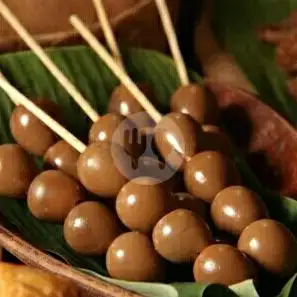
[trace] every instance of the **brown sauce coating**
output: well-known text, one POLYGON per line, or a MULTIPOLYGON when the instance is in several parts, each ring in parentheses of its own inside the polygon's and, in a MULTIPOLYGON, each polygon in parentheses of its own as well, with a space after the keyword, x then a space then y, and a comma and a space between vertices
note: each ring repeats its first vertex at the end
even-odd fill
POLYGON ((203 250, 197 258, 195 262, 193 270, 195 279, 197 282, 206 283, 215 283, 224 285, 229 286, 255 277, 255 268, 247 258, 247 257, 238 250, 230 245, 222 244, 216 244, 210 246, 203 250))
POLYGON ((141 143, 137 143, 136 140, 137 140, 134 134, 137 132, 136 126, 132 122, 128 120, 123 116, 119 114, 113 113, 109 113, 100 117, 92 126, 89 133, 89 143, 106 142, 114 143, 119 145, 125 148, 127 152, 134 156, 139 156, 139 150, 141 150, 141 143))
POLYGON ((168 163, 174 168, 181 171, 183 170, 187 160, 194 156, 200 149, 202 144, 202 130, 199 124, 194 121, 187 115, 182 114, 178 113, 170 113, 163 117, 156 127, 155 132, 155 142, 161 155, 167 163, 168 163))
POLYGON ((191 211, 183 209, 178 209, 164 216, 156 225, 153 231, 153 242, 156 250, 162 257, 171 262, 176 263, 183 263, 194 262, 198 254, 211 243, 211 233, 206 223, 198 215, 191 211))
MULTIPOLYGON (((116 113, 123 115, 124 117, 128 117, 132 119, 136 125, 138 129, 145 127, 149 127, 154 126, 154 122, 150 117, 144 110, 143 108, 125 86, 121 84, 121 85, 117 86, 113 92, 110 99, 108 109, 109 112, 116 113), (136 115, 139 113, 139 116, 136 115)), ((139 88, 146 96, 151 102, 155 102, 152 88, 146 83, 136 83, 139 88)))
POLYGON ((35 165, 33 158, 26 153, 19 145, 15 144, 5 144, 0 146, 0 195, 3 196, 18 198, 24 198, 31 183, 38 171, 35 165))
POLYGON ((124 225, 131 230, 139 231, 145 233, 149 233, 160 218, 164 216, 168 210, 168 205, 170 197, 168 190, 164 185, 157 180, 149 177, 140 177, 129 182, 122 188, 117 197, 116 202, 116 208, 118 216, 124 225))
POLYGON ((268 271, 282 277, 289 276, 296 271, 297 263, 297 241, 295 237, 282 223, 268 219, 262 219, 251 224, 245 228, 240 237, 238 243, 238 249, 242 252, 247 254, 252 259, 268 271))
POLYGON ((207 90, 203 87, 196 84, 191 84, 189 85, 180 87, 173 95, 171 101, 171 110, 174 112, 183 113, 188 115, 192 117, 196 121, 201 124, 215 124, 218 120, 219 110, 218 105, 214 96, 207 90))
POLYGON ((90 145, 80 156, 78 162, 78 173, 80 181, 86 189, 92 193, 102 197, 103 198, 115 198, 121 189, 126 183, 127 179, 117 167, 122 161, 125 162, 126 158, 123 148, 114 144, 111 147, 111 144, 106 142, 96 143, 90 145), (115 158, 119 158, 116 161, 115 158))
POLYGON ((240 176, 235 166, 230 159, 226 156, 218 152, 212 151, 207 151, 198 154, 189 161, 186 165, 184 173, 184 178, 186 187, 189 192, 196 197, 200 198, 206 202, 211 203, 214 199, 217 194, 227 186, 236 185, 240 184, 240 176))
POLYGON ((60 170, 74 178, 78 180, 77 167, 77 162, 80 155, 81 154, 77 151, 65 141, 61 140, 48 149, 44 156, 44 161, 53 167, 60 170))
MULTIPOLYGON (((15 108, 11 116, 10 121, 10 126, 11 132, 16 142, 20 145, 27 151, 35 155, 39 156, 43 156, 46 151, 57 141, 57 137, 54 132, 45 125, 38 119, 26 109, 20 105, 15 108)), ((54 102, 43 99, 34 101, 35 104, 51 116, 57 120, 59 116, 58 107, 54 102)))
POLYGON ((268 212, 266 206, 259 196, 254 192, 247 188, 240 186, 232 186, 222 190, 222 191, 218 193, 211 206, 211 216, 213 221, 219 230, 223 231, 228 232, 238 237, 241 233, 247 226, 256 221, 268 217, 268 212))
POLYGON ((113 278, 122 280, 144 282, 160 281, 163 279, 164 271, 164 264, 162 259, 157 254, 149 237, 139 232, 131 232, 129 233, 125 233, 116 238, 110 246, 107 252, 106 259, 106 264, 108 272, 113 278))
POLYGON ((120 224, 114 213, 101 203, 92 201, 88 201, 80 204, 71 210, 64 223, 64 236, 66 241, 70 247, 81 254, 90 255, 103 255, 107 250, 112 241, 120 234, 120 224))
POLYGON ((35 178, 31 184, 28 191, 28 199, 27 201, 30 212, 38 219, 56 222, 63 222, 70 211, 80 201, 84 200, 84 196, 81 187, 75 180, 59 170, 50 170, 42 173, 35 178))

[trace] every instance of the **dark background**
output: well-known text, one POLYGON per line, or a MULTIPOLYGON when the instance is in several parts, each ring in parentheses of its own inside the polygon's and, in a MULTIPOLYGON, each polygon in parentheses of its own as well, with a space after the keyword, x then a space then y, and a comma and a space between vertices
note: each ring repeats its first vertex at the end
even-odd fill
POLYGON ((194 69, 200 71, 200 67, 198 62, 195 56, 194 47, 194 39, 195 25, 197 20, 199 20, 199 15, 203 2, 204 1, 198 0, 181 0, 182 5, 179 19, 177 32, 181 48, 184 58, 186 62, 189 67, 194 69))

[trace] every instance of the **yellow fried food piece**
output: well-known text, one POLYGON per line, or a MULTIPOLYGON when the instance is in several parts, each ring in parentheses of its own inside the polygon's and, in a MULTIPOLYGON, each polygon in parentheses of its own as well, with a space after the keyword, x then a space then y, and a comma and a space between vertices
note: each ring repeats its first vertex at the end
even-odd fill
POLYGON ((64 280, 46 272, 42 271, 38 269, 31 268, 23 265, 13 265, 4 263, 0 263, 0 296, 11 297, 78 297, 79 295, 78 290, 75 285, 68 281, 64 280))

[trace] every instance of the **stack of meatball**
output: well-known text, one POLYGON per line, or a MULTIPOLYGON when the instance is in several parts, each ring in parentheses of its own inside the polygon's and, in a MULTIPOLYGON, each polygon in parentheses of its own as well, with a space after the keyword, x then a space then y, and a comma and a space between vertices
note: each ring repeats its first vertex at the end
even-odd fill
MULTIPOLYGON (((89 140, 90 144, 82 155, 63 140, 59 140, 55 134, 22 106, 17 106, 11 115, 10 124, 11 132, 17 144, 5 144, 0 147, 0 192, 2 196, 27 199, 28 209, 38 219, 64 225, 65 242, 80 255, 106 256, 106 268, 111 277, 122 280, 152 282, 168 281, 168 266, 187 264, 193 266, 193 275, 196 282, 216 283, 231 285, 249 279, 257 279, 258 271, 262 269, 281 277, 290 277, 297 267, 297 242, 295 237, 283 224, 269 218, 267 209, 260 196, 241 184, 240 175, 232 161, 232 144, 222 130, 217 126, 219 114, 214 97, 201 86, 192 84, 180 88, 174 93, 171 102, 171 113, 165 115, 155 128, 148 117, 142 117, 142 121, 133 121, 133 114, 144 111, 124 87, 120 86, 113 92, 109 104, 109 114, 100 118, 101 124, 90 129, 89 140), (135 149, 117 141, 116 147, 123 147, 123 152, 131 154, 132 160, 143 165, 142 169, 133 175, 125 174, 114 163, 111 144, 115 132, 126 118, 135 126, 143 138, 153 139, 153 148, 159 159, 144 155, 140 148, 135 149), (40 173, 31 156, 43 156, 47 170, 40 173), (172 176, 165 180, 159 170, 167 162, 172 170, 172 176), (98 152, 95 159, 93 151, 98 152)), ((36 104, 61 123, 58 107, 50 100, 36 100, 36 104)))

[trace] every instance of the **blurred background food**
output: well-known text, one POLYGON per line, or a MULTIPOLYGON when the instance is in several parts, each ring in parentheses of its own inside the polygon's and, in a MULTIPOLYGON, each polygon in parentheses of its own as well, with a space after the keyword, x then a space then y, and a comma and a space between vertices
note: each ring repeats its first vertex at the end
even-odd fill
MULTIPOLYGON (((27 29, 44 45, 61 45, 77 43, 79 40, 78 35, 69 24, 68 19, 71 14, 78 14, 96 33, 98 37, 103 35, 98 24, 92 0, 76 1, 78 0, 67 0, 63 1, 55 0, 48 1, 40 0, 6 0, 5 2, 20 19, 27 29)), ((105 0, 104 3, 110 17, 117 36, 123 43, 162 50, 166 47, 166 40, 159 20, 157 11, 153 0, 105 0)), ((23 44, 8 24, 2 19, 0 19, 0 51, 12 51, 24 48, 23 44)), ((169 0, 168 4, 176 22, 179 12, 180 4, 181 0, 169 0)))

